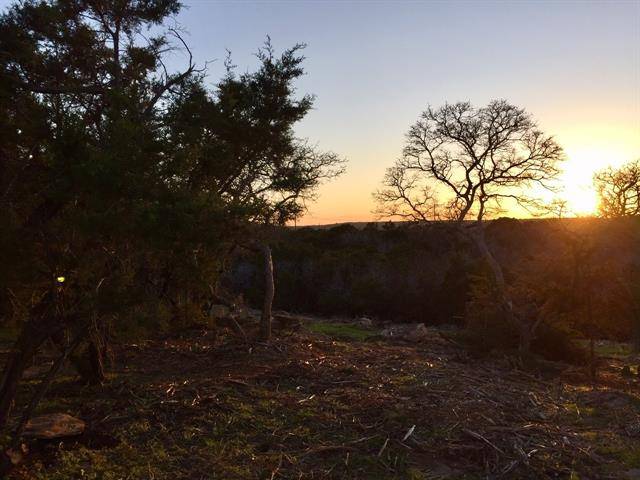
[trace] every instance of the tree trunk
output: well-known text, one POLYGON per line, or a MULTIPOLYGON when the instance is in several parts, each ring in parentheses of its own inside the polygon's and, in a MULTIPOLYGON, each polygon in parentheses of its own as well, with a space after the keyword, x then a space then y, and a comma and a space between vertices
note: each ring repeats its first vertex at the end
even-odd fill
POLYGON ((502 268, 490 250, 487 244, 483 225, 479 222, 471 236, 482 258, 490 268, 493 279, 496 299, 500 309, 503 313, 505 321, 515 323, 519 329, 519 349, 522 354, 529 353, 535 327, 531 328, 524 322, 520 321, 515 315, 513 311, 513 304, 507 292, 502 268))
POLYGON ((512 315, 512 305, 510 300, 508 299, 503 272, 501 267, 491 252, 486 242, 483 224, 478 224, 475 231, 471 235, 478 250, 482 258, 490 268, 493 279, 496 298, 502 308, 507 311, 512 315))
POLYGON ((34 356, 36 351, 46 339, 46 335, 42 334, 32 327, 34 323, 30 322, 24 328, 11 353, 5 366, 1 385, 0 386, 0 430, 4 429, 13 407, 18 387, 25 369, 34 356))
MULTIPOLYGON (((89 338, 87 344, 77 352, 70 355, 69 360, 79 375, 83 384, 94 385, 99 385, 103 383, 105 379, 104 360, 104 350, 95 338, 89 338)), ((65 352, 66 344, 63 331, 57 334, 52 336, 52 340, 61 352, 65 352)))
POLYGON ((592 380, 595 380, 597 375, 597 360, 595 350, 595 345, 594 336, 596 329, 593 318, 593 312, 591 298, 592 298, 591 289, 592 281, 589 279, 587 283, 587 289, 585 289, 586 297, 587 318, 589 331, 589 342, 590 346, 589 351, 590 352, 589 365, 590 376, 592 380))
MULTIPOLYGON (((88 344, 80 351, 70 356, 70 361, 80 376, 83 383, 89 385, 100 385, 105 381, 104 356, 104 351, 101 347, 99 341, 94 338, 90 338, 88 344)), ((61 349, 65 348, 62 345, 61 349)))
POLYGON ((260 332, 260 338, 264 341, 269 341, 271 338, 272 316, 272 306, 275 292, 274 281, 274 273, 271 248, 266 244, 259 246, 263 256, 264 264, 265 286, 264 299, 261 319, 260 332))
POLYGON ((89 344, 86 355, 90 367, 84 379, 89 385, 100 385, 105 382, 106 375, 105 377, 104 360, 105 362, 104 353, 104 349, 93 339, 89 344))
POLYGON ((523 354, 528 354, 530 350, 531 345, 533 338, 533 332, 529 329, 523 327, 525 326, 520 326, 519 350, 523 354))

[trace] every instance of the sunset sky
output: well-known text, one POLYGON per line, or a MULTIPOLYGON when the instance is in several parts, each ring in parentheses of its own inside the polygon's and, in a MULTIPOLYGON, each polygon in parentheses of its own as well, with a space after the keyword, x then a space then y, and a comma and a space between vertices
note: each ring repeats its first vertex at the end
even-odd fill
MULTIPOLYGON (((268 34, 278 49, 300 42, 307 43, 307 77, 299 83, 300 91, 317 94, 315 109, 298 129, 299 134, 347 158, 347 174, 323 188, 301 224, 372 220, 372 192, 378 188, 386 167, 399 155, 406 129, 426 106, 467 99, 479 106, 494 98, 504 98, 529 110, 544 130, 555 135, 568 154, 563 181, 572 208, 583 214, 594 209, 595 197, 590 187, 593 172, 609 164, 620 164, 640 156, 640 1, 602 2, 344 2, 332 1, 263 3, 187 1, 188 8, 178 19, 188 31, 198 61, 222 59, 226 47, 233 52, 235 62, 242 70, 255 64, 251 54, 268 34)), ((217 79, 222 66, 220 60, 212 65, 211 80, 217 79)))
MULTIPOLYGON (((252 55, 269 34, 278 51, 299 42, 307 43, 306 77, 298 83, 300 92, 317 94, 315 109, 298 128, 298 134, 318 143, 321 148, 337 152, 348 160, 346 175, 319 190, 319 197, 300 224, 372 220, 373 201, 371 194, 379 186, 386 167, 391 165, 401 150, 405 131, 428 104, 438 106, 447 101, 469 100, 478 107, 495 98, 503 98, 530 111, 544 131, 554 134, 568 155, 563 178, 566 198, 577 213, 593 212, 596 197, 590 187, 593 172, 609 164, 618 165, 640 156, 640 1, 596 2, 519 1, 501 2, 367 2, 325 1, 287 2, 222 2, 186 0, 187 8, 178 17, 198 62, 216 60, 210 67, 210 81, 220 78, 225 49, 231 50, 240 71, 257 64, 252 55)), ((175 66, 185 59, 175 54, 175 66)))

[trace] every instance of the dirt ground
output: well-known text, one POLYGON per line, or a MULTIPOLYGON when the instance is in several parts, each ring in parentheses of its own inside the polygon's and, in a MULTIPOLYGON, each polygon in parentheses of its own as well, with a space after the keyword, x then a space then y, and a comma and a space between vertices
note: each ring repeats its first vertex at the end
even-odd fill
MULTIPOLYGON (((13 479, 346 479, 411 479, 558 478, 575 480, 640 478, 640 393, 638 376, 625 377, 620 374, 623 364, 638 360, 614 356, 603 359, 597 383, 592 384, 583 370, 569 366, 526 371, 509 357, 473 358, 434 329, 424 342, 411 343, 327 328, 313 332, 306 328, 296 332, 279 332, 272 344, 246 344, 231 336, 218 338, 209 330, 191 330, 179 336, 116 346, 116 362, 104 387, 83 387, 70 372, 60 377, 40 407, 40 412, 65 412, 87 421, 88 428, 82 436, 64 441, 30 441, 26 461, 11 473, 13 479)), ((34 389, 37 382, 27 382, 23 395, 34 389)))

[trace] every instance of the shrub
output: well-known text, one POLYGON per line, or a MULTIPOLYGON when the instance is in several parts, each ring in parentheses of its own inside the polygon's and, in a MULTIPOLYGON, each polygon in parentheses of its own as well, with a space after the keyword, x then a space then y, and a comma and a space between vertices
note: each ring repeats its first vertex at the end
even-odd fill
MULTIPOLYGON (((466 316, 466 333, 463 340, 475 354, 485 355, 493 351, 515 351, 520 345, 520 326, 513 321, 509 321, 502 313, 493 299, 493 287, 486 274, 484 266, 479 266, 480 273, 473 276, 471 287, 470 299, 467 303, 466 316)), ((530 347, 530 353, 541 356, 548 360, 561 361, 577 364, 585 364, 588 358, 587 353, 576 341, 578 334, 559 321, 545 320, 536 327, 530 347)), ((530 309, 518 308, 518 300, 523 300, 516 295, 514 299, 514 309, 522 316, 526 310, 528 315, 535 316, 543 315, 543 311, 531 309, 531 304, 525 301, 530 309)))
POLYGON ((588 352, 577 341, 578 333, 567 326, 562 324, 552 324, 542 323, 537 330, 536 335, 532 342, 531 348, 533 352, 542 356, 547 359, 551 360, 583 365, 587 363, 588 359, 588 352))

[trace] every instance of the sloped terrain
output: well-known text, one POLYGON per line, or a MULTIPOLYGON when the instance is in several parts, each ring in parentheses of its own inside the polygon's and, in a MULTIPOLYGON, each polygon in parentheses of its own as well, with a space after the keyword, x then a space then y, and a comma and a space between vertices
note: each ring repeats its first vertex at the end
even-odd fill
MULTIPOLYGON (((319 315, 353 317, 362 315, 397 322, 424 322, 430 325, 456 323, 463 325, 474 280, 481 271, 478 253, 468 239, 455 233, 449 224, 373 223, 361 228, 346 224, 327 229, 303 228, 283 230, 272 246, 276 288, 274 306, 292 312, 312 312, 319 315)), ((545 272, 539 284, 557 281, 563 270, 572 271, 576 245, 589 246, 591 264, 586 264, 594 271, 605 269, 610 270, 599 283, 599 298, 621 304, 614 278, 622 274, 627 283, 633 283, 627 272, 640 272, 640 220, 636 218, 622 219, 604 219, 584 218, 520 220, 503 218, 489 223, 486 228, 487 241, 511 286, 517 280, 530 279, 545 272)), ((227 280, 231 291, 242 292, 251 305, 260 308, 264 291, 262 258, 244 252, 236 260, 227 280)), ((607 306, 601 314, 602 319, 610 318, 601 328, 603 337, 629 339, 633 315, 623 308, 607 306)))
POLYGON ((509 357, 473 358, 434 328, 426 341, 415 343, 377 338, 374 331, 354 335, 350 329, 324 327, 319 334, 307 328, 293 333, 280 332, 274 343, 246 345, 233 338, 217 338, 208 330, 192 330, 180 336, 119 346, 109 382, 103 387, 82 387, 72 375, 60 377, 39 412, 65 412, 87 421, 87 432, 73 440, 30 442, 25 462, 12 473, 12 478, 169 479, 347 479, 614 478, 640 478, 640 395, 637 378, 620 376, 622 365, 620 358, 604 358, 598 383, 592 386, 582 370, 555 365, 527 371, 509 357))

